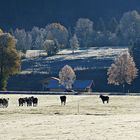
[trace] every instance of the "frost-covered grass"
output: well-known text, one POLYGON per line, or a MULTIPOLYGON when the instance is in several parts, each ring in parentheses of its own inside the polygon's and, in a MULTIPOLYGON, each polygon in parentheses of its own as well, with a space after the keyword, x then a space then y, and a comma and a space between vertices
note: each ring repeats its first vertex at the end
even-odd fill
MULTIPOLYGON (((76 50, 74 54, 73 55, 72 51, 67 49, 65 50, 60 51, 57 55, 49 57, 45 56, 41 57, 34 57, 28 58, 22 61, 22 70, 25 71, 32 71, 40 73, 58 73, 59 70, 66 64, 71 66, 76 70, 81 70, 99 68, 109 67, 113 61, 114 61, 115 57, 124 52, 128 52, 128 48, 124 47, 125 48, 115 47, 105 47, 99 48, 97 47, 95 48, 91 47, 93 48, 76 50)), ((32 50, 31 52, 33 53, 32 50)))
MULTIPOLYGON (((71 49, 65 49, 58 52, 56 56, 50 57, 47 59, 55 59, 59 58, 72 59, 77 59, 81 58, 81 59, 89 57, 99 57, 112 56, 117 55, 121 53, 126 52, 128 50, 125 46, 124 48, 116 47, 112 48, 114 47, 93 47, 86 49, 82 48, 84 49, 79 49, 74 51, 75 53, 73 54, 71 49)), ((42 56, 42 55, 47 56, 47 52, 46 54, 44 50, 27 50, 26 55, 27 58, 42 56)))
POLYGON ((63 59, 67 60, 78 59, 83 59, 92 57, 96 57, 98 59, 102 58, 113 57, 121 53, 123 53, 129 50, 127 49, 129 48, 118 48, 104 47, 98 48, 100 47, 95 47, 87 49, 82 49, 76 50, 74 54, 73 54, 71 50, 66 49, 59 52, 56 56, 48 58, 49 59, 63 59))
POLYGON ((140 128, 140 96, 110 96, 110 103, 104 105, 99 97, 95 95, 91 96, 70 96, 72 95, 67 96, 67 106, 61 106, 60 103, 59 96, 51 96, 46 95, 42 96, 37 96, 39 100, 39 104, 38 107, 18 107, 18 103, 17 101, 19 97, 26 97, 29 95, 0 95, 0 98, 3 97, 9 98, 9 108, 0 108, 0 139, 3 140, 62 140, 60 139, 69 140, 86 140, 84 139, 91 140, 139 140, 140 138, 139 132, 140 128))
POLYGON ((28 58, 36 57, 41 56, 47 56, 47 52, 46 54, 45 50, 27 50, 25 57, 28 58))

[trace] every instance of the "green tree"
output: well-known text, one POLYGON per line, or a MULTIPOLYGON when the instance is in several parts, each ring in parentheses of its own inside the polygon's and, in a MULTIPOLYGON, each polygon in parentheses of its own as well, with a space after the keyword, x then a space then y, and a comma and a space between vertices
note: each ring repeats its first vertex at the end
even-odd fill
POLYGON ((0 33, 0 90, 6 90, 7 82, 9 76, 15 74, 19 72, 20 68, 20 58, 16 50, 16 41, 14 37, 8 33, 0 33))
POLYGON ((3 32, 0 28, 0 34, 4 33, 3 32))

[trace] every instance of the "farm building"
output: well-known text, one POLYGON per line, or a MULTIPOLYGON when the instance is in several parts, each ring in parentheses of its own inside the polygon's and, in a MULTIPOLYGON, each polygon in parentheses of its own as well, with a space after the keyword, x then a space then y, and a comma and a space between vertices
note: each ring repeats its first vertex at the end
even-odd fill
MULTIPOLYGON (((62 92, 66 91, 65 87, 64 86, 60 84, 59 79, 54 77, 52 77, 48 79, 42 81, 42 90, 47 91, 55 91, 62 92)), ((75 81, 72 87, 72 90, 82 92, 88 92, 92 91, 93 85, 93 81, 91 80, 75 80, 75 81)))

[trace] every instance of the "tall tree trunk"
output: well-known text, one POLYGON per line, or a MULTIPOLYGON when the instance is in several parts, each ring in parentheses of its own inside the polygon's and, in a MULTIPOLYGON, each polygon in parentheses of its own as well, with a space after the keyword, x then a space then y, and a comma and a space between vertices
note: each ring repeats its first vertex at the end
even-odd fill
POLYGON ((7 76, 4 74, 3 69, 3 65, 1 63, 0 72, 0 90, 5 91, 6 90, 7 82, 7 76))
POLYGON ((2 77, 0 77, 0 90, 5 91, 6 90, 7 82, 6 78, 2 77))
POLYGON ((7 81, 6 80, 6 76, 4 74, 4 63, 3 65, 4 53, 3 55, 4 48, 2 47, 0 51, 1 51, 0 65, 0 90, 6 90, 7 81))

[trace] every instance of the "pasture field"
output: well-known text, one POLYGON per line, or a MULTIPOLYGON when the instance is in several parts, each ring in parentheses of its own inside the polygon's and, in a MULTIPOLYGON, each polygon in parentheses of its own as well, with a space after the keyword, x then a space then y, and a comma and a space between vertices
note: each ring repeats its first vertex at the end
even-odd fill
POLYGON ((0 98, 9 98, 9 104, 8 108, 0 108, 0 140, 140 140, 140 96, 110 96, 110 100, 109 104, 102 104, 101 99, 96 95, 88 96, 90 95, 84 96, 77 96, 71 95, 67 96, 67 102, 66 106, 61 106, 59 96, 55 95, 38 95, 39 103, 37 107, 19 107, 17 102, 18 98, 23 97, 27 97, 30 95, 0 95, 0 98))

